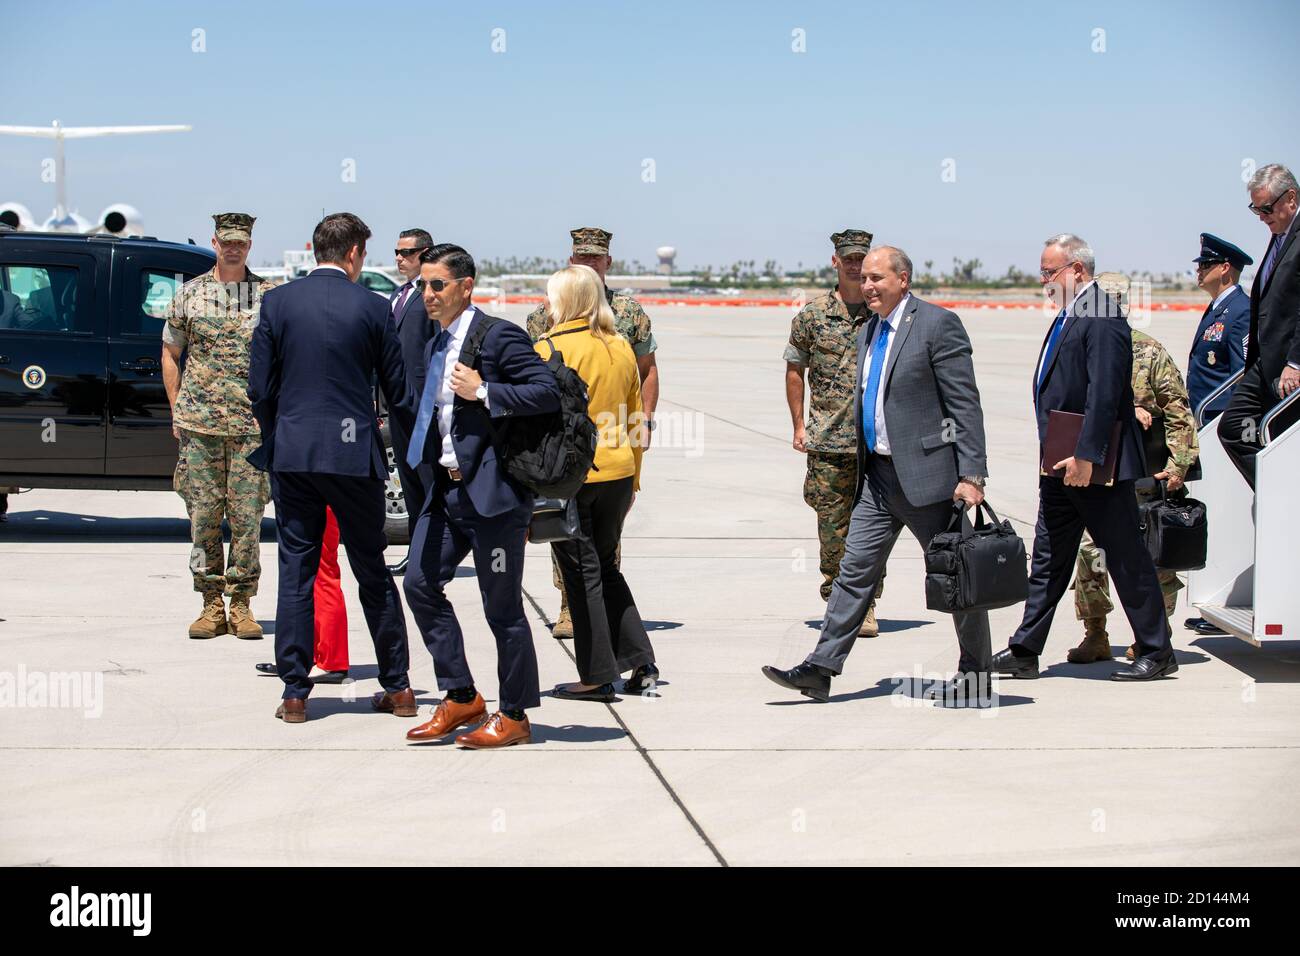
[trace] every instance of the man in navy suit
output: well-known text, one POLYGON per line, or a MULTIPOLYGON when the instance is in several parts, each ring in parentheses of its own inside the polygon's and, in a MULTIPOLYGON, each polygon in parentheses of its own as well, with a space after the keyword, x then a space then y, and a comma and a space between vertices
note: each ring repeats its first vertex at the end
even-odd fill
POLYGON ((1060 461, 1042 463, 1050 471, 1064 470, 1064 476, 1040 475, 1040 502, 1023 621, 1006 648, 993 656, 993 671, 1019 678, 1035 678, 1055 609, 1070 583, 1084 528, 1102 550, 1139 650, 1133 665, 1111 673, 1114 680, 1147 680, 1172 674, 1177 670, 1156 569, 1140 533, 1134 482, 1148 476, 1140 427, 1133 412, 1131 331, 1118 303, 1095 283, 1093 251, 1079 237, 1064 233, 1048 240, 1040 258, 1041 282, 1058 312, 1046 337, 1032 382, 1041 452, 1050 412, 1060 410, 1085 416, 1074 454, 1060 461), (1111 486, 1090 484, 1093 468, 1105 461, 1116 421, 1121 424, 1115 475, 1111 486))
MULTIPOLYGON (((423 304, 423 297, 414 288, 420 269, 419 256, 434 244, 431 236, 425 229, 413 228, 401 231, 394 250, 397 270, 405 281, 390 297, 390 310, 400 343, 409 389, 417 399, 422 393, 425 373, 424 350, 433 333, 433 324, 429 319, 423 304)), ((389 427, 407 515, 409 536, 413 537, 417 518, 427 493, 432 474, 427 465, 413 468, 407 464, 410 434, 397 418, 390 416, 389 427)), ((404 574, 409 561, 409 553, 398 564, 388 567, 395 574, 404 574)))
MULTIPOLYGON (((1271 238, 1253 282, 1250 298, 1250 327, 1244 374, 1219 422, 1218 434, 1223 447, 1251 488, 1255 487, 1255 459, 1262 446, 1260 427, 1263 417, 1281 401, 1300 387, 1300 241, 1296 241, 1300 231, 1300 184, 1288 168, 1277 163, 1260 167, 1246 185, 1251 199, 1249 208, 1270 230, 1271 238)), ((1295 405, 1281 415, 1280 427, 1294 422, 1295 405)))
POLYGON ((313 231, 313 247, 320 265, 307 276, 266 292, 252 340, 248 392, 264 443, 248 459, 270 475, 279 537, 279 584, 275 639, 277 669, 286 687, 276 716, 293 723, 305 721, 313 652, 313 593, 328 505, 336 516, 377 655, 382 691, 371 701, 376 710, 412 717, 418 711, 408 678, 409 657, 405 621, 397 588, 384 563, 384 482, 388 470, 374 415, 372 382, 376 375, 392 414, 409 428, 413 422, 414 396, 408 391, 399 342, 384 301, 355 283, 365 261, 368 227, 350 212, 326 216, 313 231))
POLYGON ((514 418, 558 411, 561 395, 554 374, 545 366, 522 328, 479 312, 471 303, 476 270, 473 258, 460 246, 442 243, 422 253, 419 286, 427 313, 439 328, 425 350, 426 376, 410 444, 408 465, 430 464, 434 482, 416 523, 404 588, 408 603, 434 660, 438 686, 446 694, 430 720, 406 734, 413 741, 437 740, 468 724, 479 728, 456 738, 458 745, 473 748, 501 747, 530 740, 526 709, 540 705, 536 655, 522 600, 522 576, 526 536, 535 496, 510 478, 494 442, 494 432, 514 418), (498 645, 499 707, 489 718, 466 661, 462 631, 444 589, 468 553, 472 552, 485 615, 498 645), (460 362, 465 345, 481 339, 479 353, 460 362))

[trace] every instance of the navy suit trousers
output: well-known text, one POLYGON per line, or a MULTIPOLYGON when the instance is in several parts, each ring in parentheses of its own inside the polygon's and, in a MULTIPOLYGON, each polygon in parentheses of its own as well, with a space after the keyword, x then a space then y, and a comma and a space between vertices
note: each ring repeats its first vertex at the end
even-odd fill
POLYGON ((1040 480, 1040 502, 1031 563, 1028 591, 1022 622, 1010 641, 1038 654, 1042 654, 1057 604, 1066 592, 1074 572, 1083 530, 1087 529, 1100 549, 1137 643, 1139 656, 1165 661, 1173 652, 1157 572, 1141 534, 1133 481, 1117 481, 1111 486, 1067 487, 1061 479, 1043 476, 1040 480))
POLYGON ((465 556, 472 553, 485 616, 497 644, 499 709, 522 709, 540 706, 538 665, 530 627, 523 611, 522 586, 526 532, 533 514, 531 497, 525 506, 488 518, 477 513, 461 482, 452 482, 444 469, 436 468, 437 476, 419 516, 410 548, 410 563, 403 582, 407 601, 433 659, 438 686, 441 692, 475 685, 465 654, 463 634, 452 605, 444 591, 465 556))
POLYGON ((359 586, 359 595, 377 656, 380 685, 392 693, 408 688, 409 653, 405 619, 395 582, 385 566, 384 483, 379 479, 314 473, 272 472, 270 477, 279 539, 279 574, 275 640, 277 670, 285 685, 284 698, 307 698, 313 686, 307 679, 313 660, 314 630, 314 583, 318 571, 327 505, 335 512, 347 558, 359 586))

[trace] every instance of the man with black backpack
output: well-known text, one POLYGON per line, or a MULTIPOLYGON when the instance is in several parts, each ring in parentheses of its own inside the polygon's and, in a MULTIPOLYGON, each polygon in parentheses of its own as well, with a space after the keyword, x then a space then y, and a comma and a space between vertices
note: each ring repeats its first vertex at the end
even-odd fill
POLYGON ((462 247, 442 242, 423 252, 417 289, 437 330, 425 349, 426 377, 408 453, 409 466, 430 465, 435 479, 416 522, 404 588, 410 608, 433 658, 438 685, 444 696, 430 720, 408 732, 410 741, 436 741, 465 726, 477 728, 456 738, 458 745, 476 749, 507 746, 531 739, 526 709, 540 705, 536 655, 521 596, 526 534, 533 511, 534 491, 512 476, 505 451, 515 430, 537 434, 525 424, 531 415, 558 419, 561 395, 554 373, 540 360, 523 328, 477 311, 471 302, 476 270, 473 258, 462 247), (499 709, 489 717, 466 660, 462 631, 444 589, 465 556, 472 551, 486 619, 496 640, 498 653, 499 709))

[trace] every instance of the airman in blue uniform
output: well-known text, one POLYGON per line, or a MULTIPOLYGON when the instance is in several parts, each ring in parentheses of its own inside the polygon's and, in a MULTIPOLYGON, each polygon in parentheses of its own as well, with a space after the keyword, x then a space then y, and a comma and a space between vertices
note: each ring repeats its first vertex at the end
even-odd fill
MULTIPOLYGON (((1189 357, 1187 380, 1187 390, 1193 414, 1211 393, 1244 367, 1250 326, 1250 299, 1238 283, 1242 269, 1253 262, 1252 258, 1237 246, 1211 234, 1201 234, 1201 254, 1195 259, 1198 284, 1212 299, 1198 326, 1189 357)), ((1183 622, 1186 628, 1205 635, 1224 634, 1222 630, 1200 617, 1190 617, 1183 622)), ((1205 414, 1207 421, 1225 409, 1231 396, 1231 389, 1218 398, 1205 414)))
MULTIPOLYGON (((1212 299, 1198 326, 1189 358, 1187 384, 1191 408, 1194 412, 1212 392, 1244 367, 1250 317, 1250 303, 1247 295, 1238 283, 1242 269, 1254 260, 1237 246, 1208 233, 1201 235, 1201 254, 1195 259, 1198 284, 1212 299)), ((1205 416, 1208 420, 1226 408, 1231 391, 1216 400, 1205 416)))

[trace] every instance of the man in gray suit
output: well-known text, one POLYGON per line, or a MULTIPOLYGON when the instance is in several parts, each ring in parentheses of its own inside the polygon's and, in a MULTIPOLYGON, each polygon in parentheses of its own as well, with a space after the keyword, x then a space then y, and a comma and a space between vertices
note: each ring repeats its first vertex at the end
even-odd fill
MULTIPOLYGON (((860 279, 866 303, 875 315, 859 332, 855 411, 858 435, 858 483, 843 559, 829 599, 817 647, 805 662, 787 671, 766 665, 762 670, 772 681, 822 702, 829 700, 830 678, 841 673, 894 543, 904 526, 925 546, 951 523, 955 500, 970 506, 981 504, 987 471, 982 411, 973 369, 971 344, 958 316, 914 296, 909 291, 912 263, 902 250, 887 246, 874 249, 864 260, 860 279)), ((953 614, 961 652, 957 674, 953 680, 928 692, 942 702, 987 703, 991 649, 987 612, 953 614)))

